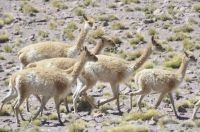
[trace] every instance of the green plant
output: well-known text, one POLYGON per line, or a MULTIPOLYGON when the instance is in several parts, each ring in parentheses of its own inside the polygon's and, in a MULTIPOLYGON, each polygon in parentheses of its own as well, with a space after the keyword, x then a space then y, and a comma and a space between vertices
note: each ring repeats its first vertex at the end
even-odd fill
POLYGON ((195 12, 200 12, 200 5, 194 5, 193 8, 193 10, 197 11, 195 12))
POLYGON ((67 38, 72 39, 70 40, 74 39, 74 37, 73 32, 78 28, 74 22, 69 22, 71 23, 68 23, 67 27, 64 28, 64 34, 65 34, 67 38))
POLYGON ((191 25, 187 24, 186 23, 185 25, 178 27, 174 29, 174 32, 185 32, 189 33, 193 31, 194 30, 191 25))
POLYGON ((14 19, 12 15, 10 14, 6 14, 4 15, 3 16, 3 22, 4 24, 8 24, 12 23, 14 19))
POLYGON ((58 117, 56 112, 51 113, 48 117, 49 119, 50 120, 58 120, 58 117))
POLYGON ((185 121, 181 123, 181 127, 189 127, 190 128, 195 127, 195 123, 192 121, 185 121))
POLYGON ((52 19, 52 21, 51 19, 48 25, 51 30, 55 30, 57 28, 57 24, 56 20, 52 19))
POLYGON ((114 15, 99 15, 101 16, 97 16, 97 20, 100 21, 107 21, 112 22, 110 21, 118 20, 118 17, 114 15))
POLYGON ((0 28, 4 26, 4 20, 0 18, 0 28))
POLYGON ((0 43, 3 43, 8 41, 9 40, 9 36, 8 33, 4 32, 5 33, 0 34, 0 43))
POLYGON ((142 68, 146 69, 150 69, 154 68, 155 64, 154 65, 153 61, 148 61, 144 63, 142 67, 142 68))
POLYGON ((12 46, 8 45, 4 45, 3 48, 6 53, 11 53, 13 48, 12 46))
POLYGON ((181 109, 189 108, 193 108, 194 105, 188 100, 181 100, 183 101, 178 101, 176 106, 179 112, 180 110, 181 112, 181 109))
POLYGON ((139 112, 125 113, 123 116, 124 120, 128 121, 133 120, 139 120, 140 119, 146 121, 144 120, 149 120, 153 117, 159 117, 161 115, 159 111, 154 109, 150 109, 144 113, 143 112, 139 112))
POLYGON ((77 9, 76 7, 74 11, 75 15, 80 16, 82 16, 84 13, 84 11, 82 7, 77 7, 77 9))
POLYGON ((171 17, 169 15, 165 14, 161 14, 161 15, 157 17, 158 20, 167 21, 167 20, 171 20, 171 17))
POLYGON ((49 34, 48 32, 44 31, 39 31, 38 34, 40 36, 43 38, 47 38, 49 34))
POLYGON ((165 58, 164 65, 165 67, 172 68, 179 68, 181 64, 182 60, 180 56, 176 54, 174 54, 172 58, 168 59, 170 58, 166 59, 165 58))
POLYGON ((185 39, 185 38, 189 38, 191 37, 187 34, 183 32, 176 32, 178 33, 174 33, 176 34, 167 38, 168 41, 181 41, 185 39))
POLYGON ((40 11, 30 3, 25 1, 25 3, 24 1, 21 5, 21 11, 24 13, 37 13, 40 11))
POLYGON ((0 112, 0 116, 10 116, 10 114, 12 111, 12 106, 7 104, 5 104, 3 108, 0 112))
POLYGON ((83 2, 85 6, 94 5, 94 1, 92 0, 83 0, 83 2))
POLYGON ((126 56, 123 56, 129 60, 134 60, 138 58, 142 55, 142 51, 140 50, 138 50, 132 53, 126 53, 126 56))
POLYGON ((192 50, 196 47, 195 46, 194 42, 190 39, 187 38, 182 41, 183 48, 188 50, 192 50))
POLYGON ((41 120, 37 119, 35 120, 34 120, 30 123, 36 126, 40 126, 42 124, 41 120))
POLYGON ((6 126, 7 127, 3 126, 5 127, 0 128, 0 132, 8 132, 12 131, 12 129, 6 126))
POLYGON ((114 22, 112 25, 112 29, 115 30, 125 29, 124 23, 123 25, 121 22, 114 22))
POLYGON ((140 3, 140 0, 123 0, 121 1, 125 4, 129 4, 133 2, 134 3, 140 3))
POLYGON ((66 128, 67 132, 83 132, 84 130, 87 126, 87 122, 83 121, 85 120, 79 119, 77 121, 76 119, 73 123, 72 121, 69 125, 68 124, 66 128))
POLYGON ((107 6, 110 8, 117 8, 117 5, 115 4, 111 4, 107 6))
POLYGON ((158 121, 158 125, 161 127, 163 127, 168 124, 178 124, 180 123, 176 120, 168 117, 165 117, 163 118, 158 121))
POLYGON ((107 113, 107 110, 112 110, 112 109, 111 105, 102 105, 104 106, 100 106, 100 108, 99 108, 102 113, 107 113))
POLYGON ((52 2, 51 2, 53 7, 60 9, 67 9, 68 8, 66 4, 65 6, 65 3, 60 0, 52 0, 52 2))
POLYGON ((148 33, 148 34, 152 36, 157 34, 156 29, 154 28, 149 28, 148 33))
POLYGON ((107 132, 148 132, 149 130, 150 129, 146 126, 141 126, 131 125, 127 124, 129 125, 120 125, 113 128, 109 131, 107 132))
POLYGON ((131 39, 129 43, 133 46, 138 45, 136 44, 140 44, 139 43, 144 41, 144 38, 142 34, 137 33, 135 37, 132 39, 131 39))

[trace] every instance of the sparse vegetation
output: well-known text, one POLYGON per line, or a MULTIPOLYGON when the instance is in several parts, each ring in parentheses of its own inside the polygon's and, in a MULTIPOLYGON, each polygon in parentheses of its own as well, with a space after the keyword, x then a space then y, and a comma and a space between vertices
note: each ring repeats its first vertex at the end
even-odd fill
POLYGON ((187 24, 184 25, 179 27, 178 27, 174 29, 174 32, 182 32, 189 33, 193 31, 194 30, 191 25, 187 24))
POLYGON ((146 120, 150 120, 152 117, 156 117, 155 118, 160 116, 161 115, 159 111, 154 109, 151 109, 147 110, 147 111, 143 113, 144 112, 139 112, 125 113, 123 116, 124 120, 128 121, 133 120, 139 120, 140 119, 144 121, 146 120))
POLYGON ((144 42, 144 38, 142 34, 137 33, 135 37, 134 38, 130 40, 130 44, 133 46, 134 46, 140 43, 140 42, 144 42))
POLYGON ((42 120, 37 119, 35 120, 34 120, 30 123, 36 126, 40 126, 42 122, 40 121, 42 120))
POLYGON ((129 4, 133 2, 134 3, 140 3, 140 0, 123 0, 121 1, 125 4, 129 4))
POLYGON ((180 123, 176 120, 168 117, 163 117, 165 118, 160 119, 158 123, 159 126, 162 127, 163 127, 168 124, 178 124, 180 123))
POLYGON ((39 11, 37 8, 32 5, 32 3, 26 1, 22 3, 21 6, 21 11, 24 13, 38 13, 39 11))
POLYGON ((157 32, 155 28, 150 28, 149 27, 148 34, 152 36, 157 34, 157 32))
POLYGON ((196 47, 195 46, 194 42, 190 39, 187 38, 183 40, 182 45, 183 43, 183 48, 188 50, 192 50, 196 47))
POLYGON ((182 60, 180 56, 176 54, 175 54, 171 57, 173 58, 169 58, 165 59, 164 64, 165 67, 172 68, 179 68, 181 64, 182 60))
POLYGON ((87 126, 87 122, 83 121, 85 120, 79 119, 77 121, 76 119, 73 123, 72 121, 69 125, 68 124, 66 128, 67 132, 83 132, 84 130, 87 126))
POLYGON ((47 38, 49 34, 48 32, 40 30, 38 33, 38 36, 41 36, 43 38, 47 38))
POLYGON ((57 23, 55 19, 51 19, 53 20, 50 20, 48 25, 49 27, 49 29, 54 30, 57 28, 57 23))
POLYGON ((110 21, 118 20, 118 17, 114 15, 99 15, 101 16, 97 16, 97 20, 100 21, 107 21, 112 22, 110 21))
POLYGON ((200 5, 194 5, 193 8, 193 10, 197 11, 195 12, 200 12, 200 5))
POLYGON ((112 29, 115 30, 120 30, 125 29, 124 23, 123 25, 121 22, 114 22, 112 25, 112 29))
POLYGON ((0 110, 0 116, 10 116, 10 114, 12 111, 12 106, 10 104, 6 104, 6 106, 5 104, 3 108, 1 112, 0 110))
POLYGON ((82 16, 84 13, 84 9, 82 7, 78 7, 74 9, 74 14, 78 16, 82 16))
POLYGON ((185 38, 189 38, 191 37, 187 34, 183 32, 176 32, 178 33, 174 33, 176 34, 167 38, 168 41, 181 41, 185 39, 185 38))
POLYGON ((13 48, 13 47, 7 44, 8 45, 4 45, 3 48, 6 53, 11 53, 13 48))
POLYGON ((7 32, 2 32, 4 33, 0 34, 0 43, 3 43, 8 41, 9 40, 9 36, 7 32))
POLYGON ((78 28, 74 22, 69 22, 71 23, 68 23, 67 27, 64 28, 64 33, 67 38, 71 40, 75 38, 74 37, 73 32, 78 28))
POLYGON ((189 108, 193 108, 194 105, 188 100, 185 100, 177 102, 176 108, 177 106, 178 111, 182 111, 182 109, 189 108))
POLYGON ((50 120, 58 120, 58 117, 56 112, 51 113, 48 117, 49 119, 50 120))
POLYGON ((167 20, 171 20, 172 19, 169 15, 165 14, 161 14, 161 15, 157 17, 158 20, 167 21, 167 20))
POLYGON ((66 4, 65 6, 65 3, 60 0, 52 0, 51 2, 53 7, 60 9, 67 9, 68 8, 66 4))
POLYGON ((109 132, 148 132, 149 130, 150 129, 146 126, 142 126, 132 125, 121 125, 117 126, 108 131, 109 132))

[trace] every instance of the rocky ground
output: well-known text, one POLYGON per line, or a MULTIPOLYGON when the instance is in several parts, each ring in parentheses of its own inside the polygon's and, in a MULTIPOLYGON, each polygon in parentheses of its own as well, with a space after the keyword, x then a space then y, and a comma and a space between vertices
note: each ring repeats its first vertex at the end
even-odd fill
MULTIPOLYGON (((176 71, 181 62, 181 57, 183 49, 189 50, 193 52, 198 59, 200 56, 200 0, 96 0, 36 0, 0 0, 0 82, 0 101, 9 92, 8 85, 8 79, 11 74, 19 69, 20 65, 19 61, 17 57, 17 53, 22 47, 39 42, 49 40, 69 43, 73 43, 82 25, 82 14, 95 18, 98 29, 90 32, 84 45, 90 48, 94 46, 93 37, 104 34, 111 36, 116 42, 118 46, 117 52, 111 54, 131 61, 133 61, 142 53, 140 52, 150 40, 151 35, 156 34, 160 43, 166 48, 166 52, 154 52, 141 69, 148 68, 161 68, 176 71)), ((79 105, 80 111, 78 116, 72 113, 66 113, 65 107, 61 105, 62 119, 66 125, 61 127, 58 123, 53 101, 49 101, 43 116, 32 122, 24 121, 21 127, 17 127, 15 118, 11 107, 13 103, 6 105, 0 115, 0 131, 29 131, 90 131, 111 131, 115 132, 122 131, 179 131, 196 132, 200 131, 200 120, 190 121, 194 104, 200 97, 200 61, 199 58, 197 62, 189 64, 184 81, 173 93, 178 113, 183 119, 176 119, 174 114, 168 97, 166 96, 157 110, 151 109, 159 95, 153 93, 144 98, 143 105, 143 109, 144 113, 137 112, 136 100, 138 96, 133 97, 133 109, 130 113, 126 113, 129 107, 129 98, 126 93, 137 90, 134 86, 133 77, 128 81, 120 86, 121 95, 120 96, 120 106, 123 113, 119 115, 114 101, 99 108, 90 110, 88 105, 83 103, 79 105)), ((97 101, 112 97, 111 87, 104 83, 98 83, 94 89, 88 91, 88 94, 97 101)), ((35 97, 29 98, 31 106, 31 112, 27 112, 24 104, 22 107, 23 113, 28 120, 35 112, 39 105, 35 97)), ((70 108, 73 111, 71 97, 69 96, 70 108)))

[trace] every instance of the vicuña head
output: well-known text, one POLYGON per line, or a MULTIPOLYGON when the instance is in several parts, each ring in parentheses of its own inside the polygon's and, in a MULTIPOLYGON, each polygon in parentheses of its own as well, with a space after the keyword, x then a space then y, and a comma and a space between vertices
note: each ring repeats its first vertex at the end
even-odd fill
MULTIPOLYGON (((45 105, 51 97, 53 97, 55 102, 59 122, 62 124, 62 121, 61 121, 59 109, 60 101, 66 98, 67 95, 71 92, 71 88, 75 81, 79 75, 86 62, 91 61, 98 61, 97 57, 90 53, 87 49, 88 48, 83 48, 80 55, 78 60, 75 64, 72 73, 70 74, 65 73, 65 71, 56 69, 58 70, 47 68, 34 68, 24 69, 17 72, 10 77, 9 85, 10 91, 6 97, 1 101, 2 104, 1 109, 2 109, 4 104, 8 102, 17 97, 17 101, 14 107, 14 110, 17 121, 17 124, 20 125, 19 114, 19 108, 25 99, 31 95, 32 94, 36 95, 40 95, 42 96, 41 105, 40 109, 38 110, 33 119, 37 117, 40 112, 42 112, 45 105)), ((24 119, 21 113, 20 115, 22 119, 24 119)))
POLYGON ((21 63, 21 69, 22 69, 27 65, 30 63, 45 59, 59 57, 68 57, 73 58, 77 57, 80 53, 80 51, 83 47, 83 44, 85 40, 87 33, 91 30, 96 28, 95 24, 93 19, 90 19, 83 15, 84 21, 84 26, 82 27, 80 32, 76 40, 72 45, 68 45, 62 42, 46 41, 48 42, 40 42, 35 44, 29 45, 21 49, 18 53, 18 57, 21 63))
POLYGON ((175 114, 179 119, 179 117, 175 108, 174 100, 172 94, 173 90, 177 88, 182 81, 185 75, 187 66, 188 66, 189 61, 196 61, 196 58, 190 52, 186 51, 184 51, 184 55, 183 56, 181 65, 177 71, 175 72, 170 71, 166 70, 158 69, 145 69, 135 74, 135 84, 138 89, 139 87, 139 90, 135 92, 131 93, 130 103, 131 107, 130 111, 132 108, 132 96, 135 95, 140 95, 140 96, 137 103, 140 111, 141 111, 141 102, 144 97, 152 91, 154 91, 158 93, 160 93, 160 95, 158 99, 156 105, 155 103, 155 108, 157 108, 160 104, 164 96, 167 94, 169 95, 173 108, 175 114))
POLYGON ((126 80, 129 77, 139 68, 142 66, 142 65, 148 58, 152 52, 153 49, 163 50, 159 44, 154 39, 154 37, 152 37, 152 42, 149 43, 145 49, 142 55, 135 61, 127 61, 118 57, 109 56, 105 55, 97 55, 98 59, 98 61, 89 63, 85 66, 80 77, 85 82, 85 86, 77 88, 73 95, 74 99, 73 104, 74 102, 74 109, 76 113, 76 103, 77 99, 80 94, 84 95, 84 96, 93 107, 96 107, 94 103, 88 100, 86 92, 87 90, 92 88, 98 81, 111 83, 110 84, 111 88, 112 88, 113 96, 112 98, 108 99, 105 101, 99 103, 99 106, 114 100, 117 100, 117 107, 119 112, 122 112, 120 111, 119 102, 119 84, 126 80), (155 47, 157 48, 152 48, 155 47))

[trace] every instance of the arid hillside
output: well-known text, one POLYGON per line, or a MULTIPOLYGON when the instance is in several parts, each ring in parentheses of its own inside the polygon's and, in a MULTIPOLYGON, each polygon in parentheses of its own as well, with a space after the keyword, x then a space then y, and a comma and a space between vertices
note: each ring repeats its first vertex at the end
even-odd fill
MULTIPOLYGON (((12 107, 15 101, 6 104, 0 114, 0 131, 41 131, 94 132, 149 132, 173 131, 178 132, 200 132, 200 119, 192 120, 191 119, 194 105, 200 98, 200 4, 200 0, 0 0, 0 101, 8 94, 9 90, 8 88, 9 78, 12 74, 20 69, 20 61, 18 60, 17 53, 21 48, 38 42, 49 41, 54 41, 63 42, 69 45, 74 44, 83 25, 83 14, 89 17, 94 18, 97 29, 89 32, 84 44, 90 51, 95 46, 98 36, 106 35, 112 38, 115 42, 117 46, 116 50, 110 49, 106 49, 102 54, 110 55, 130 61, 134 61, 141 56, 147 44, 151 42, 151 36, 155 35, 156 40, 165 48, 165 52, 154 51, 140 69, 131 75, 132 76, 120 85, 120 107, 123 114, 119 114, 117 109, 116 100, 103 105, 96 109, 92 109, 87 102, 79 101, 78 110, 78 115, 73 113, 73 108, 72 103, 73 99, 71 95, 68 96, 69 105, 71 113, 67 113, 63 103, 60 109, 62 120, 66 126, 61 126, 58 122, 57 115, 53 100, 50 100, 47 104, 43 116, 39 116, 36 120, 29 122, 29 120, 40 106, 40 104, 34 96, 29 97, 30 107, 30 113, 26 109, 26 100, 20 108, 27 121, 22 121, 21 127, 17 127, 16 120, 12 107), (133 96, 132 102, 133 108, 130 112, 127 112, 130 107, 130 103, 129 92, 138 90, 134 83, 134 74, 143 69, 164 69, 176 72, 181 64, 184 49, 190 51, 197 57, 197 62, 193 62, 188 65, 185 77, 182 82, 173 93, 176 108, 181 118, 177 119, 173 111, 169 96, 165 96, 158 109, 152 109, 160 95, 153 92, 147 95, 142 102, 142 107, 143 113, 138 111, 137 101, 139 96, 133 96)), ((97 105, 98 102, 112 97, 112 91, 108 83, 98 82, 95 87, 87 91, 87 92, 97 105)), ((200 118, 200 109, 196 115, 200 118)))

